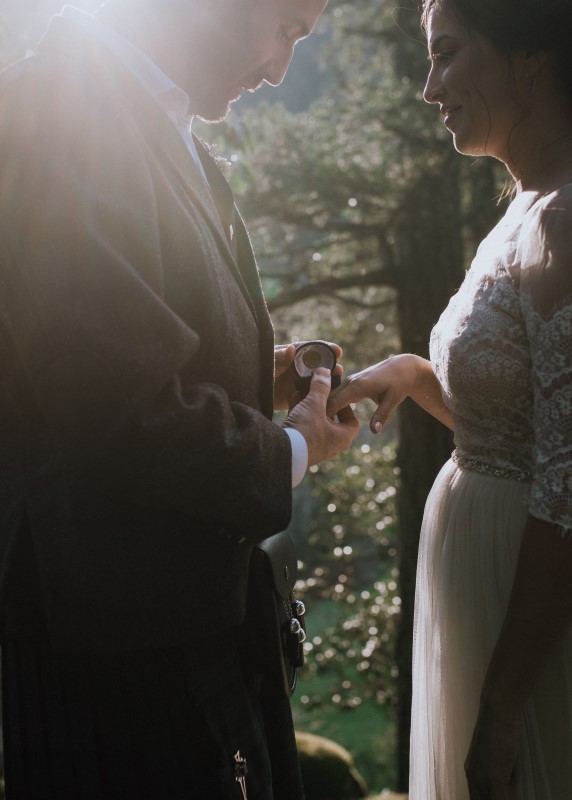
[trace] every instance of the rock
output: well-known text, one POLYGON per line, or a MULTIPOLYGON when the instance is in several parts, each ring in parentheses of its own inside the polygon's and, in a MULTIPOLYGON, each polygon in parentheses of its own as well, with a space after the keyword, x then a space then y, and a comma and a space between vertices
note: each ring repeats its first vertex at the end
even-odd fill
POLYGON ((366 799, 368 800, 408 800, 408 795, 393 792, 387 789, 384 789, 381 794, 372 795, 366 799))
POLYGON ((355 767, 352 756, 345 748, 331 740, 313 734, 296 732, 296 739, 299 753, 306 800, 356 800, 367 797, 367 788, 365 782, 355 767))

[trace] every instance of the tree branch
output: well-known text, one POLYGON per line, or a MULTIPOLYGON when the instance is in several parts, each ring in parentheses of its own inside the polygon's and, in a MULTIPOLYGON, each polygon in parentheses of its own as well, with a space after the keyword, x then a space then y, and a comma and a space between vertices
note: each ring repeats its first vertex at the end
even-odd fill
MULTIPOLYGON (((356 299, 339 297, 338 292, 344 289, 375 286, 386 286, 392 288, 396 287, 396 276, 392 270, 380 269, 361 274, 352 275, 341 278, 329 278, 302 286, 284 290, 275 297, 268 300, 268 307, 270 311, 287 306, 318 296, 330 296, 334 295, 340 299, 355 304, 360 304, 356 299)), ((375 307, 377 306, 363 303, 361 307, 375 307)))

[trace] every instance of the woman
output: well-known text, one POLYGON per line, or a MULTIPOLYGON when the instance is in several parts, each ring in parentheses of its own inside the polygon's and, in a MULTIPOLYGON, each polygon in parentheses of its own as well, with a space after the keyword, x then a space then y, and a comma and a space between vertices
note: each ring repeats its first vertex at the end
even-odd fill
POLYGON ((331 411, 367 396, 378 404, 369 425, 378 434, 393 409, 407 396, 454 430, 456 450, 440 473, 428 498, 421 536, 416 601, 410 800, 570 800, 572 791, 572 345, 572 0, 424 0, 423 14, 431 65, 423 98, 438 106, 458 152, 502 160, 515 181, 516 195, 503 219, 482 243, 465 280, 431 334, 430 362, 411 354, 396 356, 349 377, 333 395, 331 411))

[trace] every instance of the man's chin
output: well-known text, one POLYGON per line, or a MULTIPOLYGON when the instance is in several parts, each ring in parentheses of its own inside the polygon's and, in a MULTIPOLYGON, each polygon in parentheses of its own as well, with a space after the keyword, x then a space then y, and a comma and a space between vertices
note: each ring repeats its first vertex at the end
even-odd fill
POLYGON ((234 98, 216 101, 211 98, 205 99, 200 108, 196 109, 195 115, 205 122, 210 123, 220 122, 225 119, 229 112, 233 103, 240 99, 242 93, 242 89, 234 98))

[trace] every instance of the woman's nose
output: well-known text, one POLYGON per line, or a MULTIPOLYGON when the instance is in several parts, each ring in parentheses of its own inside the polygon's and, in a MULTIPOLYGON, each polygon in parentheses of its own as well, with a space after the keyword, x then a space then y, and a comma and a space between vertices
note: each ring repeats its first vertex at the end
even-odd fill
POLYGON ((426 103, 435 103, 439 102, 439 94, 440 84, 434 66, 432 66, 427 77, 427 80, 423 92, 423 97, 426 103))

